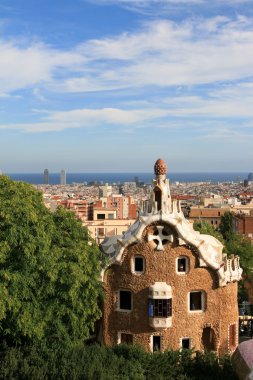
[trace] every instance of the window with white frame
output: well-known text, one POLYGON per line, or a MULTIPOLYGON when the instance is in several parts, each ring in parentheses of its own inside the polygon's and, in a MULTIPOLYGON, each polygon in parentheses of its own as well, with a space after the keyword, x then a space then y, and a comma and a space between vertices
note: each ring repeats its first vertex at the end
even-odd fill
POLYGON ((122 311, 131 311, 132 309, 132 292, 128 290, 120 290, 119 293, 119 310, 122 311))
POLYGON ((162 337, 158 335, 153 335, 151 339, 152 339, 151 344, 151 346, 152 352, 156 352, 161 350, 162 348, 162 339, 161 339, 162 337))
POLYGON ((133 257, 133 272, 137 274, 141 274, 145 272, 145 260, 143 256, 137 255, 133 257))
POLYGON ((189 293, 189 311, 195 312, 198 311, 203 311, 204 309, 205 296, 203 291, 193 291, 189 293))
POLYGON ((191 342, 190 338, 181 338, 181 348, 184 349, 190 349, 191 347, 191 342))
POLYGON ((189 258, 185 256, 180 256, 177 258, 176 265, 176 270, 178 274, 184 274, 189 272, 189 258))
POLYGON ((156 318, 167 318, 171 316, 172 316, 172 299, 149 299, 149 317, 156 318))

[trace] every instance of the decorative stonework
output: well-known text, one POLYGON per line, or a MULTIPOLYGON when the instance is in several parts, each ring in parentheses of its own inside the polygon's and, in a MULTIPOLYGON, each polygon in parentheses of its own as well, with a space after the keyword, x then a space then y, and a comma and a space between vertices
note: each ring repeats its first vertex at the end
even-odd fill
POLYGON ((157 226, 154 234, 150 234, 148 235, 148 239, 149 243, 151 241, 157 242, 157 244, 156 249, 159 251, 164 250, 163 244, 167 241, 168 242, 173 242, 174 238, 173 239, 173 234, 167 235, 168 234, 163 234, 164 226, 157 226))
POLYGON ((167 167, 166 162, 162 159, 158 159, 155 164, 154 167, 154 171, 156 175, 166 175, 167 171, 167 167))
MULTIPOLYGON (((195 247, 200 260, 201 266, 206 266, 211 268, 217 273, 219 280, 219 285, 224 286, 229 282, 241 280, 242 270, 239 265, 239 258, 234 259, 235 268, 232 272, 230 267, 225 267, 226 258, 222 253, 223 245, 215 238, 209 235, 200 234, 199 232, 194 230, 192 224, 187 220, 185 218, 180 208, 180 204, 173 202, 171 209, 166 212, 156 211, 153 207, 151 213, 142 212, 138 220, 128 229, 128 230, 115 244, 115 237, 107 239, 102 244, 103 251, 109 255, 113 261, 120 264, 121 262, 123 253, 126 247, 133 243, 141 241, 143 232, 146 227, 157 222, 163 222, 174 228, 182 245, 183 240, 187 244, 195 247)), ((159 249, 162 249, 162 244, 158 244, 159 249)))

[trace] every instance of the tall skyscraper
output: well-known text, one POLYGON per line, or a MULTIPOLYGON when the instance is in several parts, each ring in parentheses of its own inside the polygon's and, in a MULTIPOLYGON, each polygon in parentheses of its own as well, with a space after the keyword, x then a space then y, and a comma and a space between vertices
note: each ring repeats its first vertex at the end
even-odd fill
POLYGON ((248 176, 248 181, 253 181, 253 173, 249 173, 248 176))
POLYGON ((62 185, 66 185, 66 170, 64 169, 62 169, 60 173, 60 184, 62 185))
POLYGON ((44 184, 49 184, 49 171, 50 170, 46 169, 44 171, 44 184))

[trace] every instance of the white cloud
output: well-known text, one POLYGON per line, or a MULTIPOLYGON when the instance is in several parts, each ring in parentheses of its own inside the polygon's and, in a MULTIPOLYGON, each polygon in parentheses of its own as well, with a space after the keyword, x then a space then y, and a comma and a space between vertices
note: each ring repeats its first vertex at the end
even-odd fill
POLYGON ((104 108, 102 109, 79 109, 68 111, 49 112, 45 111, 46 115, 42 118, 40 122, 29 123, 5 124, 0 125, 0 129, 15 129, 27 132, 38 132, 61 131, 65 129, 78 128, 91 128, 95 126, 102 128, 103 125, 117 126, 122 127, 127 126, 135 126, 139 123, 149 122, 167 115, 167 111, 165 110, 156 108, 150 109, 127 110, 112 108, 104 108))
POLYGON ((225 17, 217 17, 207 20, 192 20, 180 23, 165 21, 156 21, 144 26, 139 32, 130 34, 125 33, 116 37, 89 41, 79 46, 77 50, 80 54, 85 54, 85 58, 89 61, 89 66, 86 65, 85 72, 67 79, 62 84, 62 90, 73 92, 108 90, 153 85, 162 87, 180 85, 195 85, 199 84, 238 80, 253 76, 253 31, 252 20, 241 16, 234 20, 230 20, 225 17))
POLYGON ((222 130, 238 131, 238 122, 242 130, 241 134, 245 136, 246 130, 253 130, 253 125, 251 121, 253 117, 253 83, 242 83, 237 85, 223 86, 219 89, 206 91, 204 98, 200 95, 175 95, 165 98, 160 97, 152 102, 133 102, 127 103, 127 108, 122 107, 106 108, 86 108, 74 109, 67 111, 54 111, 33 109, 33 113, 39 121, 35 122, 11 124, 4 124, 0 125, 0 129, 15 129, 27 132, 40 132, 61 131, 66 129, 79 128, 91 128, 96 127, 101 130, 105 127, 118 128, 118 133, 124 131, 124 133, 142 128, 153 128, 181 130, 190 129, 195 129, 198 133, 205 129, 212 130, 216 124, 222 130))
POLYGON ((16 90, 29 88, 35 85, 52 81, 53 77, 57 75, 56 70, 66 69, 66 76, 68 68, 74 69, 84 61, 84 57, 76 52, 63 52, 55 50, 45 45, 36 43, 32 43, 27 46, 20 46, 12 42, 6 42, 2 40, 0 43, 0 87, 2 92, 11 92, 16 90))
POLYGON ((232 20, 220 16, 205 20, 199 19, 189 20, 179 23, 164 20, 154 21, 145 25, 135 33, 124 33, 114 37, 87 41, 70 50, 61 51, 40 43, 32 43, 26 46, 8 42, 0 41, 0 84, 1 92, 8 93, 21 89, 36 88, 35 95, 39 88, 45 86, 49 91, 58 92, 82 92, 112 90, 127 88, 138 88, 151 85, 163 87, 183 85, 196 85, 206 83, 215 83, 219 81, 229 81, 240 80, 253 76, 253 20, 241 15, 232 20))

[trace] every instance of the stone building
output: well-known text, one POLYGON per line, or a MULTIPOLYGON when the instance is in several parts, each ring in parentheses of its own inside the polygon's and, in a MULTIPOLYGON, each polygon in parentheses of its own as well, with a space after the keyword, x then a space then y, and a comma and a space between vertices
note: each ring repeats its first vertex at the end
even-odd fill
POLYGON ((139 217, 122 236, 106 238, 101 245, 101 249, 109 256, 110 263, 102 275, 106 294, 103 313, 103 341, 106 346, 123 342, 142 345, 148 351, 163 350, 167 348, 179 349, 180 347, 213 350, 221 354, 234 350, 238 342, 237 282, 241 277, 241 270, 238 257, 228 258, 222 254, 223 245, 213 237, 194 231, 191 223, 185 219, 178 201, 171 201, 169 185, 166 175, 167 169, 165 161, 158 159, 155 164, 155 175, 154 186, 150 201, 140 213, 139 217))
POLYGON ((213 227, 218 228, 221 222, 221 217, 227 212, 231 211, 231 209, 229 206, 219 207, 210 207, 196 206, 192 206, 190 209, 189 216, 189 220, 193 222, 197 222, 202 221, 207 222, 213 226, 213 227))
POLYGON ((243 213, 241 213, 235 214, 233 217, 233 228, 235 233, 241 234, 250 239, 253 240, 253 211, 251 211, 249 216, 243 213))

